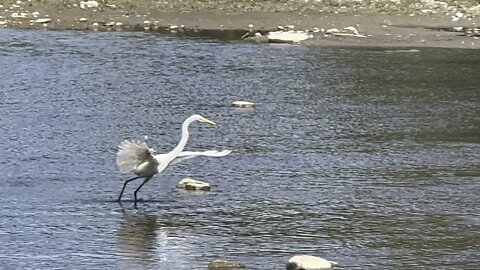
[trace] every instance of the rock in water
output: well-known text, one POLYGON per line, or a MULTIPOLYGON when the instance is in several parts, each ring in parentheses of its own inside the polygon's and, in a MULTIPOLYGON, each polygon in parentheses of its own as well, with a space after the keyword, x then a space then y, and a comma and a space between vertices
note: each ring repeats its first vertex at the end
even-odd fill
POLYGON ((245 265, 241 263, 236 262, 227 260, 225 259, 214 259, 213 262, 212 260, 208 266, 208 269, 211 270, 231 270, 244 269, 245 267, 245 265))
POLYGON ((245 101, 234 101, 232 104, 233 107, 242 108, 250 108, 254 107, 254 103, 245 101))
POLYGON ((188 190, 197 190, 208 191, 211 189, 211 185, 205 182, 200 181, 192 179, 193 178, 186 178, 184 179, 183 179, 178 183, 177 188, 188 190))
POLYGON ((337 263, 332 261, 329 261, 319 257, 307 255, 299 255, 292 257, 288 262, 286 266, 286 270, 316 270, 329 269, 333 266, 338 264, 337 263))

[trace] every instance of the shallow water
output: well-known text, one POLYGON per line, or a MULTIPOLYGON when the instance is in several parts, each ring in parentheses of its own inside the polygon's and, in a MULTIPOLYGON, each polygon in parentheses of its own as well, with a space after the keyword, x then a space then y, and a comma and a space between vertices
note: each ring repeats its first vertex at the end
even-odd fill
POLYGON ((177 38, 141 33, 109 33, 0 30, 0 125, 3 133, 0 154, 0 269, 204 269, 213 258, 224 257, 242 262, 250 269, 283 269, 287 259, 296 254, 316 255, 339 262, 339 269, 477 269, 480 255, 480 215, 478 195, 480 191, 480 53, 468 50, 422 49, 418 52, 386 49, 330 48, 239 43, 193 38, 177 38), (149 143, 159 152, 169 151, 179 140, 181 122, 192 113, 199 113, 220 123, 216 128, 197 123, 192 125, 188 149, 232 149, 234 153, 221 159, 201 158, 189 160, 158 175, 139 192, 143 201, 136 210, 131 200, 136 183, 128 187, 122 206, 115 202, 124 180, 132 176, 119 174, 115 166, 116 145, 123 139, 149 137, 149 143), (180 192, 175 186, 185 176, 213 183, 211 193, 180 192), (231 101, 240 100, 254 101, 258 105, 252 110, 230 108, 231 101))

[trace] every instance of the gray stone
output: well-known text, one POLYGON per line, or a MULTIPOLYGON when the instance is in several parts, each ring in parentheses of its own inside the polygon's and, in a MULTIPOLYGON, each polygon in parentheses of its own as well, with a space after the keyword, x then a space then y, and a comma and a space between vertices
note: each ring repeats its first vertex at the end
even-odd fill
POLYGON ((208 266, 208 269, 217 270, 232 270, 245 269, 245 265, 241 263, 236 262, 224 259, 213 259, 208 266))

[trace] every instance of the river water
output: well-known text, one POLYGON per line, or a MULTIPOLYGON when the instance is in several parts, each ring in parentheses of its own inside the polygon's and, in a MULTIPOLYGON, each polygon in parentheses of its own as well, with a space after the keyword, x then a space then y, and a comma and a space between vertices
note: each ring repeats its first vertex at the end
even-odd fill
POLYGON ((331 48, 242 43, 198 38, 180 38, 144 33, 112 33, 0 30, 0 125, 2 132, 0 158, 0 269, 205 269, 212 259, 222 257, 245 263, 248 269, 284 269, 287 259, 296 254, 316 255, 339 262, 337 269, 477 269, 480 256, 480 53, 472 50, 424 49, 417 51, 380 48, 331 48), (232 154, 223 158, 199 158, 186 161, 155 177, 139 193, 143 200, 135 210, 132 200, 135 181, 128 187, 121 205, 115 202, 124 180, 133 176, 120 174, 115 165, 116 148, 121 140, 148 137, 148 143, 159 152, 170 151, 179 140, 181 122, 195 112, 218 122, 217 128, 199 123, 192 124, 188 150, 233 149, 232 154), (186 176, 214 184, 211 192, 181 192, 175 185, 186 176), (229 106, 236 99, 256 102, 255 109, 235 109, 229 106))

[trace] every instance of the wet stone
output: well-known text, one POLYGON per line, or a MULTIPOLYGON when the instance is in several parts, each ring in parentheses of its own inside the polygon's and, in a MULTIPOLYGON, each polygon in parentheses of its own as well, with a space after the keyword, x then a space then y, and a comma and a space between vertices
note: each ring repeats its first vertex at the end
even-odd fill
POLYGON ((232 270, 245 269, 245 265, 241 263, 224 259, 213 259, 208 266, 208 269, 211 270, 232 270))

